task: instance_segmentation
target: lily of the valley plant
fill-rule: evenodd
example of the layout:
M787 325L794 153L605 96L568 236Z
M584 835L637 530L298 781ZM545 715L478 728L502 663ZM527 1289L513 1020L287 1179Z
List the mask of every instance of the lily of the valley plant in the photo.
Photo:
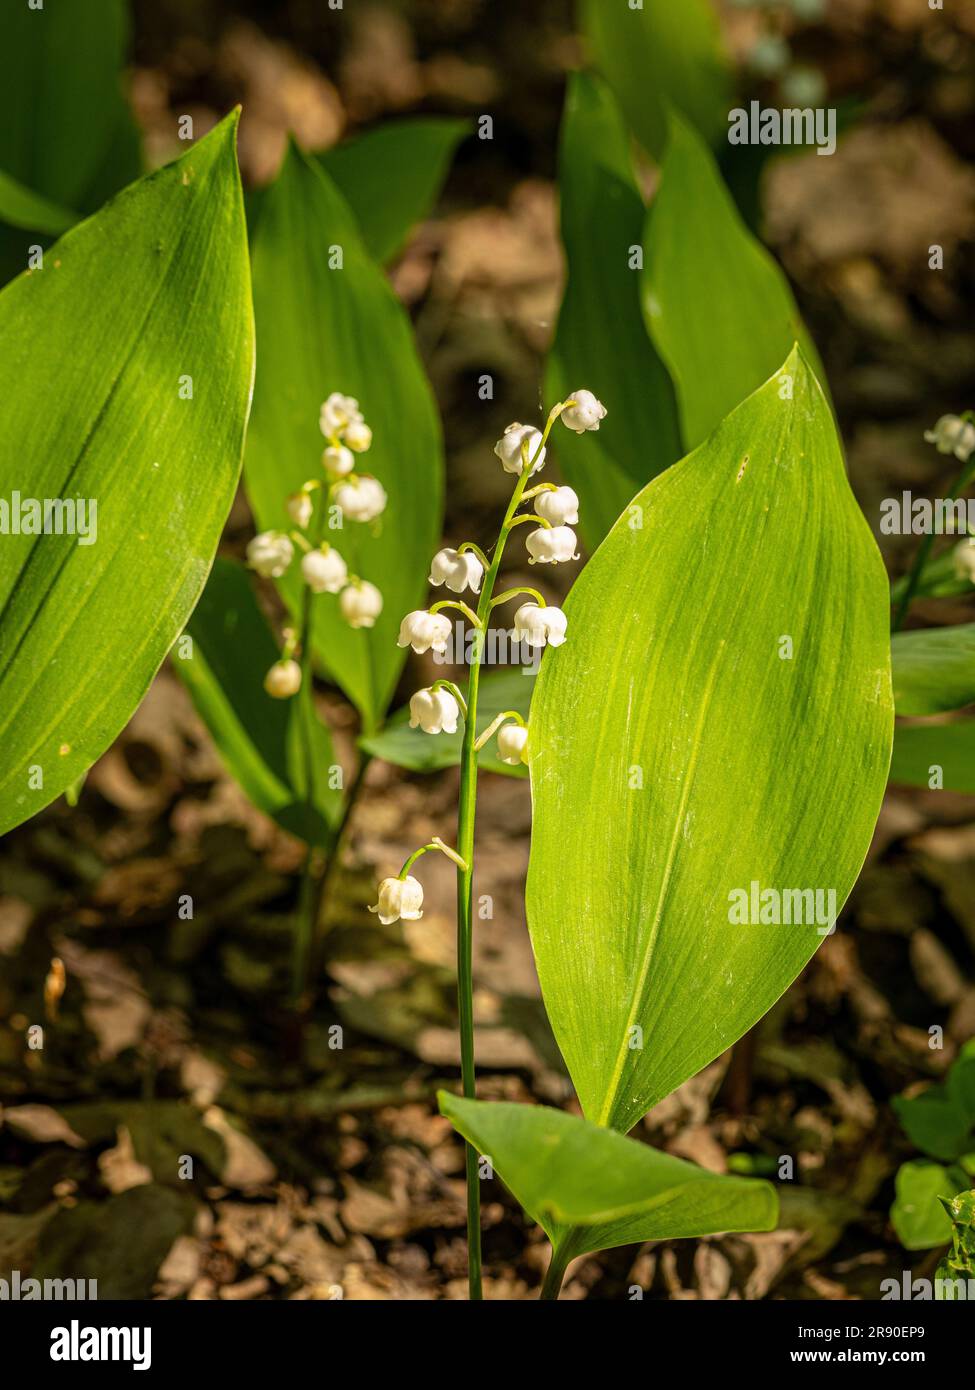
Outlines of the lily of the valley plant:
M476 611L462 599L441 599L428 608L410 612L402 619L398 643L419 653L445 653L453 627L446 610L459 610L474 628L467 696L450 680L439 680L415 693L410 700L410 725L432 735L456 732L460 719L464 724L456 850L437 838L413 852L396 876L382 880L373 910L384 924L422 917L423 885L409 872L423 854L435 850L447 855L457 868L458 1003L463 1096L475 1097L475 1072L472 975L472 890L478 753L496 734L499 760L512 764L526 762L529 731L521 713L503 711L477 736L478 688L486 635L492 613L501 606L521 598L513 617L513 638L534 648L562 646L568 634L565 614L533 588L514 588L495 595L495 584L510 533L521 524L530 527L525 540L530 563L553 564L577 558L577 539L569 524L578 522L578 499L572 489L545 482L528 485L545 465L549 434L558 419L576 434L597 429L607 410L590 391L580 390L551 409L543 430L513 422L496 445L495 452L504 470L516 479L491 558L472 542L441 550L432 558L429 581L432 586L477 596ZM466 1147L470 1297L482 1297L479 1198L477 1151L469 1142Z

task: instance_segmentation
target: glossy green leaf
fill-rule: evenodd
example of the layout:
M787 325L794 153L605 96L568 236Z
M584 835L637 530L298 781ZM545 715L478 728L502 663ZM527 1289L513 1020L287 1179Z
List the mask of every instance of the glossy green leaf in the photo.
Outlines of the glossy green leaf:
M907 1250L923 1250L946 1244L951 1238L951 1222L939 1199L952 1197L970 1185L962 1169L922 1160L904 1163L898 1171L895 1181L895 1199L890 1211L891 1221L902 1244Z
M471 130L467 120L438 117L421 117L387 122L320 155L318 159L353 210L369 255L383 264L393 259L402 249L413 227L427 217L435 204L458 144Z
M584 386L611 407L598 432L578 436L561 429L556 437L561 470L581 499L580 524L590 548L594 549L638 490L681 455L675 396L669 377L646 331L640 306L640 274L631 264L632 250L641 244L646 209L632 177L627 130L608 86L594 77L579 73L570 78L562 127L560 159L561 231L567 262L567 282L547 372L547 396L551 401L567 399L572 391Z
M27 188L0 170L0 221L19 228L38 231L53 236L60 235L79 220L77 214L56 204Z
M279 657L279 648L258 605L250 577L240 564L218 558L187 628L193 646L186 656L174 652L173 665L185 684L226 765L251 801L285 828L316 844L326 844L342 809L341 793L328 787L328 768L335 763L330 734L304 699L275 700L263 690L263 675ZM315 788L310 807L301 772L302 720L314 746Z
M527 891L528 918L546 1008L587 1118L626 1131L655 1103L717 1056L767 1012L824 940L831 889L839 911L862 865L881 803L889 759L892 718L886 578L879 553L848 486L831 412L813 373L797 349L777 374L731 415L704 445L651 483L637 498L643 527L621 518L576 582L565 607L569 630L565 645L545 652L532 704L530 754L534 825ZM781 915L805 916L804 925L739 924L734 915L754 882L762 890L805 890L811 899L780 899Z
M975 702L975 623L946 628L900 632L892 636L893 686L896 710L899 715L920 716L951 711Z
M373 629L352 630L340 616L337 599L324 596L314 607L314 645L320 661L362 712L366 733L376 731L392 695L405 654L396 643L401 618L424 600L429 562L440 536L442 505L442 443L435 405L415 348L407 316L367 252L348 206L320 168L292 146L277 181L265 192L253 247L254 300L259 350L253 412L245 458L246 486L261 529L290 529L284 501L308 479L323 476L320 463L324 442L319 429L320 404L333 390L356 397L373 432L372 449L360 459L359 470L376 475L388 493L387 510L374 526L349 522L326 533L354 574L379 586L385 608ZM294 610L300 603L301 583L297 565L292 567L280 587Z
M371 755L415 772L429 773L460 764L464 724L459 721L457 734L429 735L422 730L409 728L409 707L394 712L382 732L360 740L360 746ZM477 731L479 735L496 716L506 710L515 710L527 719L534 682L533 673L519 669L482 673L479 686ZM479 753L478 760L482 769L513 776L527 776L527 769L522 765L509 765L498 760L496 739L492 739Z
M108 153L130 160L133 146L122 141L119 131L133 124L122 94L120 72L128 38L128 0L48 0L42 8L30 8L26 2L0 6L0 169L35 193L65 207L89 211L139 171L129 163L119 165L111 189L101 187Z
M581 19L598 64L614 88L631 128L650 154L659 159L667 142L667 106L674 105L712 145L726 136L732 97L732 81L712 0L645 0L638 10L623 0L582 0Z
M113 741L139 702L202 591L237 482L253 372L253 334L244 219L234 144L234 115L175 163L126 190L107 209L67 233L46 257L44 269L22 276L0 293L0 494L10 530L25 501L85 500L85 536L80 534L5 534L0 537L0 832L32 815L75 781ZM192 378L193 399L180 390Z
M975 720L963 720L948 724L896 726L889 779L892 784L942 789L962 793L975 793Z
M643 1241L698 1236L721 1231L762 1231L774 1228L778 1213L777 1195L771 1184L757 1179L721 1176L565 1112L547 1107L468 1100L440 1091L440 1110L478 1151L489 1158L495 1171L532 1218L542 1226L556 1247L571 1236L573 1255Z
M942 1087L936 1086L914 1097L897 1096L893 1098L892 1105L905 1132L917 1148L932 1157L944 1160L955 1160L971 1146L969 1140L972 1121L963 1106L947 1095Z
M742 222L709 150L691 128L675 117L658 189L649 212L645 235L643 302L649 332L674 381L685 448L694 448L747 396L769 378L797 340L816 371L821 371L782 270Z

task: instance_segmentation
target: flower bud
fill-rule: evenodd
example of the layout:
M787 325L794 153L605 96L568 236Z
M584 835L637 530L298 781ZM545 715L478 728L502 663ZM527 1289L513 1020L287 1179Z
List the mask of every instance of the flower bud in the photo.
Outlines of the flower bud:
M935 445L939 453L952 454L960 461L966 463L975 449L975 425L955 415L946 415L939 418L932 430L925 431L924 440Z
M300 491L289 496L286 503L287 512L292 521L302 530L306 529L311 520L313 512L313 505L311 496L306 491Z
M359 409L359 404L356 399L336 392L331 394L322 405L320 411L320 426L322 434L327 438L339 436L351 423L361 421L363 417Z
M257 534L249 543L246 552L247 564L261 576L267 578L279 578L287 571L293 557L294 549L291 539L281 531L268 531Z
M442 732L450 734L456 733L460 708L455 696L445 689L424 688L416 692L409 701L410 715L409 727L413 729L419 727L427 733L436 735Z
M517 610L514 617L513 639L519 642L523 641L530 647L543 647L547 643L554 647L564 643L567 624L566 616L562 610L555 606L542 607L534 603L526 603Z
M353 629L372 628L383 607L382 594L376 586L367 581L360 581L343 588L339 598L339 608L344 619Z
M347 447L357 453L364 453L370 448L373 436L371 429L362 419L351 421L344 431L343 438Z
M300 688L302 680L301 666L294 659L283 659L271 666L266 674L264 681L264 688L267 694L277 699L287 699L296 694Z
M368 522L379 516L385 509L387 502L387 494L377 479L368 475L363 475L340 486L334 494L334 499L345 517L358 522Z
M425 610L416 610L406 615L402 621L397 645L401 647L411 646L417 654L422 654L431 649L439 653L445 653L452 629L451 620L443 614L433 614Z
M347 565L337 550L327 545L305 554L301 562L301 574L313 593L339 593L347 583L348 579Z
M555 489L542 492L533 500L536 513L553 527L578 524L579 518L579 499L572 487L562 486Z
M530 556L530 563L560 563L580 558L576 549L577 540L574 532L568 526L559 526L550 529L539 528L531 532L526 538L526 547Z
M526 751L528 736L528 729L518 724L504 724L499 731L497 740L499 760L507 764L516 765L520 763L527 763Z
M349 448L341 445L327 447L322 453L322 465L325 472L334 479L344 477L352 472L355 466L355 457Z
M419 881L410 875L404 879L386 878L379 885L377 905L369 907L369 911L378 914L380 922L384 925L389 925L399 920L412 921L422 919L423 889Z
M460 553L456 550L449 548L443 548L433 558L428 582L434 586L445 586L453 592L460 593L468 586L475 593L479 592L484 570L480 560L471 552Z
M966 579L975 585L975 538L963 540L952 551L954 574L959 579Z
M544 447L539 450L542 438L541 432L531 426L520 424L516 422L508 426L502 438L497 442L494 452L501 461L505 471L514 474L519 474L523 472L522 444L527 441L527 450L529 462L538 453L531 468L532 475L541 469L545 461L546 451Z
M574 402L560 414L563 423L571 430L577 433L598 430L602 419L607 415L607 410L591 391L580 390L573 393L570 399Z

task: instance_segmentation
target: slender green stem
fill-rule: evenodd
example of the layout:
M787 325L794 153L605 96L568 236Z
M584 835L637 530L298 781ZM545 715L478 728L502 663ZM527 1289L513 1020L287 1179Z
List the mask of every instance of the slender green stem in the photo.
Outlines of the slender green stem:
M458 814L457 851L467 867L457 872L457 963L462 1085L465 1098L476 1098L474 1041L472 952L473 930L472 903L477 774L476 731L479 679L492 596L512 522L531 474L531 467L562 408L561 404L551 411L540 443L531 459L523 449L523 468L513 491L478 601L467 696L467 709L461 759L461 781ZM480 1200L477 1150L468 1143L465 1148L469 1274L469 1295L473 1301L482 1299Z
M924 538L915 556L904 591L892 622L892 629L895 633L900 630L906 618L920 581L935 539L935 533L931 530ZM975 473L975 462L964 468L955 483L947 498L949 502L954 501L969 483Z
M479 617L465 602L458 600L441 600L430 607L428 611L431 615L435 615L448 608L457 610L463 613L475 627L482 625ZM481 612L479 607L478 614Z
M566 1271L569 1264L575 1256L574 1241L578 1228L572 1228L553 1248L549 1266L539 1295L540 1301L557 1301L559 1296Z
M537 526L544 529L551 529L551 523L533 513L523 513L512 520L512 528L523 523L533 523Z
M541 607L545 607L545 600L539 591L529 587L516 587L504 592L492 600L490 605L492 609L517 596L528 595Z

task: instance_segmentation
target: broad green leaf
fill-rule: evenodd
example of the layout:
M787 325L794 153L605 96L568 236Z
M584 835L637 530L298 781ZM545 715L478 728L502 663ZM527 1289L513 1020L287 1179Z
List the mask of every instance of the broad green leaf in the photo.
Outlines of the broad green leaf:
M649 332L675 384L685 448L698 446L732 409L767 380L797 340L817 371L819 362L804 330L790 288L779 266L743 223L708 148L691 128L675 116L659 187L649 212L645 235L643 302Z
M392 260L402 249L412 228L428 216L436 201L458 143L470 133L469 121L437 116L387 122L318 156L320 162L353 210L369 255L383 264Z
M138 166L120 166L111 188L101 189L107 152L131 157L132 147L121 144L120 129L133 127L122 93L119 73L128 41L128 0L48 0L41 9L23 3L5 3L0 10L0 169L34 192L64 207L90 211L109 193L136 176Z
M83 534L6 534L0 541L0 832L26 819L71 785L107 748L135 709L202 591L236 487L253 374L253 331L243 209L234 148L235 114L174 164L127 189L107 209L68 232L45 258L44 269L20 277L0 293L0 498L11 530L19 499L86 501Z
M431 773L460 763L464 724L459 722L457 733L432 736L419 729L409 728L410 711L408 707L395 712L381 732L360 740L360 746L371 755L415 772ZM534 682L534 674L519 669L482 673L479 688L477 730L479 735L497 715L511 708L527 718ZM479 766L483 769L513 776L527 776L527 769L521 764L514 766L501 762L497 756L496 739L492 739L478 754Z
M942 789L964 793L975 793L975 720L964 720L948 724L896 726L889 780L893 784Z
M557 451L563 474L581 498L580 525L590 547L595 548L637 491L681 455L675 397L669 378L649 338L640 309L640 272L629 265L633 248L641 245L645 208L632 176L627 130L608 86L594 77L578 74L570 78L562 127L560 159L561 231L567 262L567 283L547 370L548 398L566 400L574 389L589 388L609 407L599 431L580 437L560 429Z
M324 596L314 609L314 643L318 658L361 711L366 733L374 732L386 710L406 653L395 644L402 616L424 600L429 562L440 535L442 500L442 442L434 402L415 349L407 316L366 251L348 205L318 166L292 146L277 181L265 192L251 256L259 353L253 412L244 463L247 489L261 528L290 529L284 501L308 479L323 476L320 461L324 443L318 424L320 404L333 390L356 397L374 434L372 449L359 459L359 470L377 476L389 495L386 511L374 526L347 521L341 529L325 532L354 573L380 587L385 607L373 630L352 630L340 616L337 599ZM288 602L297 611L302 590L297 564L280 583Z
M771 1184L757 1179L721 1176L565 1112L542 1106L473 1101L440 1091L440 1110L481 1154L490 1158L493 1168L533 1220L540 1223L556 1247L571 1238L573 1255L642 1241L698 1236L721 1231L762 1231L774 1228L778 1213L777 1195Z
M915 1097L895 1096L891 1103L905 1132L917 1148L932 1157L948 1161L958 1159L970 1146L969 1138L972 1122L962 1105L950 1098L941 1086L934 1086Z
M832 890L839 911L860 869L880 807L890 754L892 716L886 579L880 555L850 491L829 405L804 357L795 349L778 373L731 415L703 446L652 482L636 499L644 518L641 530L621 518L578 579L566 603L568 641L544 656L531 708L529 749L534 821L527 894L528 919L546 1008L587 1118L626 1131L656 1102L722 1052L768 1011L825 938ZM779 898L780 916L805 916L804 925L738 924L736 915L754 883L758 890L803 890L807 898Z
M971 1040L964 1045L949 1072L946 1084L947 1096L967 1115L970 1126L975 1130L975 1040Z
M8 175L0 171L0 221L19 228L38 231L53 236L60 235L78 221L78 215L35 193Z
M921 716L947 712L975 702L975 623L946 628L901 632L893 635L891 644L895 706L898 715Z
M940 1201L941 1197L951 1198L970 1185L962 1170L923 1160L904 1163L898 1171L895 1181L895 1199L890 1211L891 1221L902 1244L908 1250L927 1249L946 1244L951 1238L951 1222Z
M639 10L625 0L582 0L581 19L601 70L613 86L631 128L650 154L659 160L667 141L667 106L672 103L712 145L727 134L728 111L732 103L732 81L712 0L644 0Z
M257 602L249 576L240 564L218 558L187 628L193 650L185 658L174 652L173 665L185 684L226 765L254 804L289 830L318 845L330 841L329 824L336 822L341 811L342 793L328 788L328 769L335 761L329 734L306 700L300 698L284 701L271 698L263 689L263 675L279 657L279 650ZM312 741L316 791L308 807L304 779L300 777L302 722Z

